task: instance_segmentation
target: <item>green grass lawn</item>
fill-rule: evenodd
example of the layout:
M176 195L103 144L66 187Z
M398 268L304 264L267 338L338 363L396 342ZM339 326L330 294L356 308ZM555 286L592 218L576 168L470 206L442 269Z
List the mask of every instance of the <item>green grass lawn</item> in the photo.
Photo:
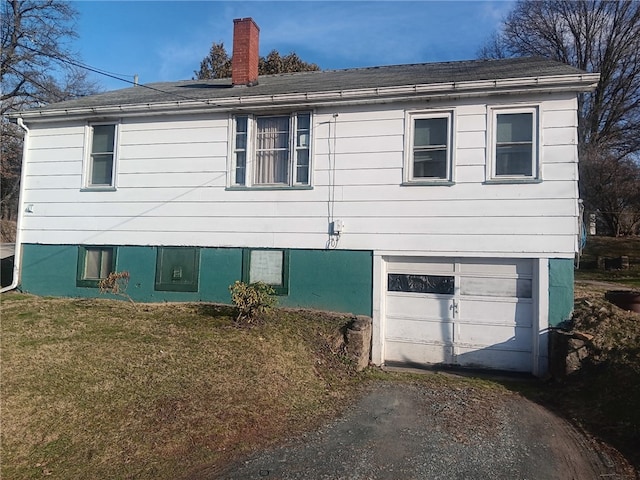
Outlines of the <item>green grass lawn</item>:
M362 378L336 350L340 329L350 318L313 312L276 311L277 317L248 329L234 326L231 308L189 304L135 305L120 301L100 300L49 299L11 293L2 297L2 478L20 479L41 478L119 478L174 479L199 466L223 463L254 448L310 428L339 411L357 390Z

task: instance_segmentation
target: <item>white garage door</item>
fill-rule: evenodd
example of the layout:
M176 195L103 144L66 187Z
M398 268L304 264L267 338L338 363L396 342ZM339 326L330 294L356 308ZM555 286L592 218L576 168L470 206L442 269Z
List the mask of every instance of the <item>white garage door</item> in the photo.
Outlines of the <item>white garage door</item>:
M473 259L430 259L393 257L387 260L384 363L441 364L528 372L532 371L533 313L532 262L527 260Z

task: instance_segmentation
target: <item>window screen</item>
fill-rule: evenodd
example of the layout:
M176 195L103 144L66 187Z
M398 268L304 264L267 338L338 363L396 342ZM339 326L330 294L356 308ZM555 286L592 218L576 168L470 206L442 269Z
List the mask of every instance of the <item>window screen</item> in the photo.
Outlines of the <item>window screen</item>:
M199 249L192 247L159 247L157 251L157 257L155 289L161 291L173 291L194 292L198 291L199 261Z

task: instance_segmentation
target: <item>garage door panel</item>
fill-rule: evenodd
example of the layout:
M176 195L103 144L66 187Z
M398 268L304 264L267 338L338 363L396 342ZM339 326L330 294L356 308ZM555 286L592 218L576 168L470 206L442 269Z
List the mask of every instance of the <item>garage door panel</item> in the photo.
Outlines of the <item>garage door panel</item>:
M394 362L410 364L451 364L453 361L452 347L439 345L418 343L410 343L394 341L388 341L385 345L385 360L389 362Z
M393 257L389 259L389 265L393 264L393 273L407 273L420 274L428 271L431 274L450 274L454 272L454 266L450 260L446 259L427 259L419 257Z
M458 323L456 333L456 346L463 346L466 348L470 348L474 347L480 349L488 348L502 350L513 350L531 352L532 328L516 328L508 326L481 326Z
M488 364L493 369L512 371L530 371L532 367L532 358L529 352L506 351L500 350L471 350L463 351L456 356L456 364L460 366L466 367L487 368Z
M460 294L470 296L484 296L495 297L518 298L531 298L532 294L532 279L510 278L467 277L460 277Z
M473 300L461 300L459 308L460 317L460 321L465 323L496 324L524 326L531 326L533 306L530 301L488 301L485 299L475 299Z
M511 277L521 276L528 277L532 277L532 264L531 260L525 259L507 259L501 260L486 258L488 259L481 259L465 260L460 263L459 271L463 274L473 274L481 276L488 276L493 275Z
M412 294L392 293L390 292L387 297L387 314L391 316L400 316L412 318L423 318L444 319L451 318L452 313L451 304L451 299L448 297L442 297Z
M421 320L391 317L387 323L386 338L392 340L400 340L408 342L416 341L417 342L433 342L441 344L451 344L453 341L453 323L442 322L438 319L429 320L425 319Z

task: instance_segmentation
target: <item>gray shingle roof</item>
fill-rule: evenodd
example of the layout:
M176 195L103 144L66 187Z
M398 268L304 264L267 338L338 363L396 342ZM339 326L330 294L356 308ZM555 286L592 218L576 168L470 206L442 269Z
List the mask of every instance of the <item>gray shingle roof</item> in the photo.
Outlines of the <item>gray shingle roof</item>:
M539 57L528 57L493 60L479 60L385 66L338 70L260 76L258 86L231 86L231 79L201 80L155 83L123 89L75 99L42 107L37 111L143 104L151 104L184 100L211 100L241 97L265 96L301 93L343 91L360 89L475 81L585 74L581 70L558 62Z

